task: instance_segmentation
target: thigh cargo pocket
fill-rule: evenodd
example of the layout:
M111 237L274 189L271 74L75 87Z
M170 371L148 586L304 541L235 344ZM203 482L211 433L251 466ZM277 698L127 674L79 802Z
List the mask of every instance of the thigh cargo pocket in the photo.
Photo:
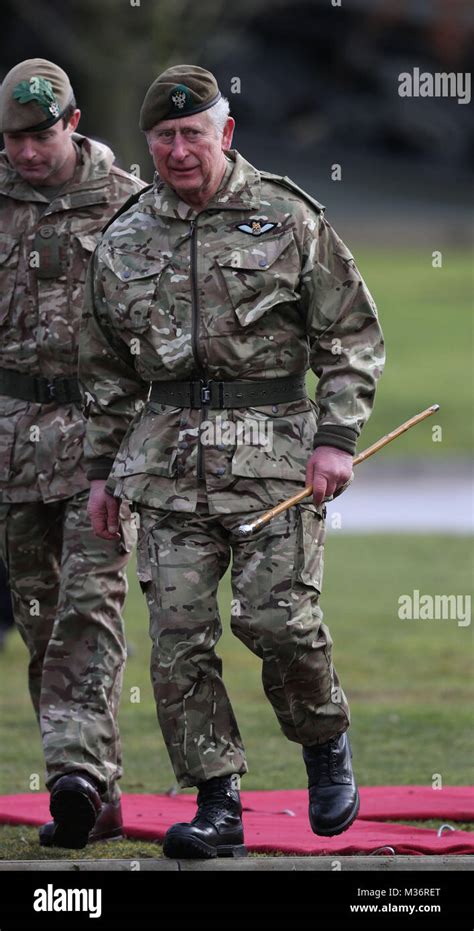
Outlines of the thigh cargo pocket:
M297 535L297 547L295 563L296 579L306 587L312 588L321 593L324 563L325 523L323 516L313 504L298 504L299 516Z
M120 539L119 550L123 553L130 554L137 543L137 527L138 521L136 515L131 512L129 503L123 500L120 505L119 520Z
M138 528L138 535L136 552L137 572L138 579L142 592L146 592L153 578L152 571L152 565L149 547L149 539L150 533L148 528L142 526L143 511L136 511L137 518L136 521Z

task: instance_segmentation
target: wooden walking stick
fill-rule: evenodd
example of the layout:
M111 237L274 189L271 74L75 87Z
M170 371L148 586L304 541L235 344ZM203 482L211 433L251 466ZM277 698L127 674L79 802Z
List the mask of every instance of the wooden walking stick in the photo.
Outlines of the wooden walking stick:
M384 436L355 457L353 463L354 466L364 461L405 432L428 417L439 410L439 404L434 404L408 420L395 429ZM290 498L285 500L267 512L251 524L241 524L238 531L243 535L248 535L268 522L274 517L303 500L312 494L313 486L309 484L300 492Z

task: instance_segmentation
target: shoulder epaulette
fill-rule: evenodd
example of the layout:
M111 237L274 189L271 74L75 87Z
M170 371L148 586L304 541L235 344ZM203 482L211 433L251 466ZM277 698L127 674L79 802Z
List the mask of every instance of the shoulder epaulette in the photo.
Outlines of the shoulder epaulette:
M320 213L324 212L325 206L320 203L309 195L307 192L302 189L294 182L286 176L280 176L264 171L259 171L260 175L264 178L275 182L281 185L291 191L296 193L312 206Z
M112 223L138 201L141 195L149 191L153 186L153 184L149 184L130 196L119 209L119 210L114 213L102 230L104 234Z

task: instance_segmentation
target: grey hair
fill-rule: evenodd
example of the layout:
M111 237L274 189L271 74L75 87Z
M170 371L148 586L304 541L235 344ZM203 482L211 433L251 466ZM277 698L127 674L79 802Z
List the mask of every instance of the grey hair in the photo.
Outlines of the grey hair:
M230 107L229 102L226 98L221 97L218 102L208 109L208 112L211 117L217 135L219 136L223 133L225 126L230 114Z

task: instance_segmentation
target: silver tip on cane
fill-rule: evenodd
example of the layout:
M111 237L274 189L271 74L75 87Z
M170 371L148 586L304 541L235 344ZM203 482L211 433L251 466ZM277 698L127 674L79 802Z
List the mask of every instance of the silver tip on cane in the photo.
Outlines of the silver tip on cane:
M252 533L252 525L248 524L241 524L239 528L239 533L244 536Z

